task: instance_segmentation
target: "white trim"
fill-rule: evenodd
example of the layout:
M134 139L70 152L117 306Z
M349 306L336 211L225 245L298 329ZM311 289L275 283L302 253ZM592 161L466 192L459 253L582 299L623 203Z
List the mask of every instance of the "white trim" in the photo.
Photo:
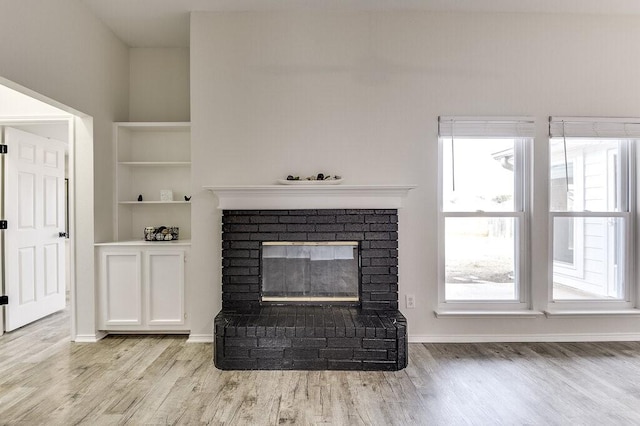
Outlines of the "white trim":
M218 209L236 209L240 210L273 209L397 209L402 207L409 190L414 189L417 185L280 185L249 185L247 186L204 186L203 188L214 193L218 199Z
M454 310L438 309L434 311L436 318L503 318L507 317L514 318L536 318L544 316L543 311L527 310L503 310L505 311L495 310L490 311L484 310Z
M213 334L189 334L189 336L186 342L187 343L212 343L214 342L214 338Z
M547 342L605 342L628 341L640 341L640 333L585 333L583 334L531 334L527 335L517 334L489 334L467 335L462 334L458 335L409 335L408 339L409 343L492 343Z
M84 334L80 335L80 334L76 335L74 339L72 340L76 343L95 343L101 340L106 337L108 333L100 331L98 331L94 334L88 334L84 335Z
M559 317L571 317L573 318L578 317L582 318L587 317L631 317L640 316L640 309L630 309L608 310L579 310L573 309L571 310L547 310L543 311L545 316L548 318Z

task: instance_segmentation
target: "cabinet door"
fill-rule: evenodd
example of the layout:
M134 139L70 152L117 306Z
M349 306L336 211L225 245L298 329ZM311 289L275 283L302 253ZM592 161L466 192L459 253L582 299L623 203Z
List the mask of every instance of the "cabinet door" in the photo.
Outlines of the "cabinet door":
M146 254L146 290L146 321L149 326L181 325L185 323L184 300L184 292L185 272L184 268L185 258L185 252L181 250L170 251L166 250L159 250L155 251L149 250Z
M129 325L142 325L142 300L141 255L140 251L103 251L101 255L101 274L100 281L102 321L102 327Z

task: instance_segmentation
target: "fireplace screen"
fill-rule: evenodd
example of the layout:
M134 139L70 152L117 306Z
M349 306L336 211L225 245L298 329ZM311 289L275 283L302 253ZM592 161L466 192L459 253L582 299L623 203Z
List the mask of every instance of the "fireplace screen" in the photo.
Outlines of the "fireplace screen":
M359 269L358 242L341 242L263 242L262 247L262 300L276 302L319 302L340 301L345 302L358 301Z

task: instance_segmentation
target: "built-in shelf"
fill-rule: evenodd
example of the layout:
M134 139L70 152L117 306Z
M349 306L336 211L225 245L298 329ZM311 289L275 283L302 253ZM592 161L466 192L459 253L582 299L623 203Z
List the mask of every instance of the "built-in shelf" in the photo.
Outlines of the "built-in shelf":
M218 209L362 209L397 209L403 207L403 201L407 196L409 191L417 186L413 185L320 185L264 185L242 186L204 186L203 188L214 193L218 200Z
M168 226L180 228L180 235L189 239L191 235L190 212L190 202L183 199L192 195L191 178L190 123L181 122L126 122L114 124L114 183L115 191L114 216L114 241L130 241L142 236L144 228L150 226ZM164 191L172 191L172 201L162 201ZM141 195L144 201L137 201Z

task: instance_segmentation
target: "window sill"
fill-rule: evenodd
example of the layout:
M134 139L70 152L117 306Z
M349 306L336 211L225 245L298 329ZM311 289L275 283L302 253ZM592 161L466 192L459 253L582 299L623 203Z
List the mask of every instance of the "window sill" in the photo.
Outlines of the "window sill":
M547 318L556 317L573 317L571 318L580 317L629 317L640 316L640 309L620 309L616 310L549 310L545 310L544 314Z
M507 317L514 318L536 318L541 317L545 314L542 311L526 310L490 311L478 310L435 310L434 313L437 318L503 318Z

